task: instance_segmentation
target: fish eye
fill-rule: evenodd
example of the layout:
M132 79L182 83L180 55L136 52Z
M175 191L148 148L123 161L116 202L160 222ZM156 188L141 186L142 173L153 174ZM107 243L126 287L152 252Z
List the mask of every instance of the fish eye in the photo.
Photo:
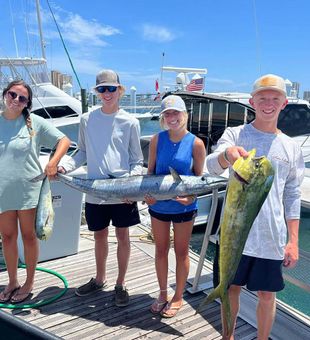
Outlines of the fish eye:
M202 181L205 181L206 179L203 175L201 178Z
M257 160L254 165L257 170L260 166L260 164Z

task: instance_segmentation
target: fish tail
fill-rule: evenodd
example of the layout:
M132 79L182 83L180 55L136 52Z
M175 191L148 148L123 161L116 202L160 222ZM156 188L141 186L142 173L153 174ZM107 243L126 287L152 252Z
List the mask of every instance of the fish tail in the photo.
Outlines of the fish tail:
M205 306L216 299L217 298L221 298L221 288L219 284L212 292L211 290L211 292L208 296L203 299L203 300L199 305L196 311L196 313L200 312L204 306Z
M229 297L228 292L229 291L225 290L222 295L221 298L222 317L223 327L223 335L224 333L225 337L230 338L234 330L234 325L232 321L231 315L231 311Z
M201 311L203 307L218 298L220 298L221 302L222 309L223 331L224 335L231 336L233 332L234 328L231 317L230 301L229 300L228 292L227 290L223 290L221 285L218 285L200 304L197 309L196 314Z

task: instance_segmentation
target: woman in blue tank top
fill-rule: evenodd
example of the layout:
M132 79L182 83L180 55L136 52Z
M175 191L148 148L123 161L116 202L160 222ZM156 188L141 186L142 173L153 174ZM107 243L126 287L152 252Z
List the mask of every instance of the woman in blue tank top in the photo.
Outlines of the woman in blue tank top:
M151 312L155 313L159 313L164 317L169 318L175 316L178 311L182 306L183 302L183 293L189 271L189 243L192 231L194 221L197 211L197 200L195 196L177 197L172 200L157 201L153 198L149 196L144 198L149 207L149 212L151 216L151 224L155 242L155 265L160 291L158 298L154 301L151 307ZM169 95L162 101L161 108L160 124L165 130L153 136L150 142L148 166L148 174L156 174L161 175L170 173L169 168L170 167L177 171L180 175L202 175L206 155L206 151L202 140L196 137L187 130L187 123L188 117L185 104L181 97L174 95ZM174 248L176 256L176 287L174 295L168 303L167 285L168 275L168 254L170 246L170 229L171 221L173 225L174 235Z

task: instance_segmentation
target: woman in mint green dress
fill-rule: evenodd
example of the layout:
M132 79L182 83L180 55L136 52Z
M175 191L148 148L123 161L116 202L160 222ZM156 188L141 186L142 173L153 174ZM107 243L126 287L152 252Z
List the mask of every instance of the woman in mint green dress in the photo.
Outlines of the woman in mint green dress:
M45 119L29 113L32 105L32 89L23 81L12 81L3 91L4 110L0 114L0 230L3 251L9 278L9 282L0 294L0 303L18 303L28 298L33 288L35 271L38 258L38 243L35 232L35 218L41 184L28 181L42 172L39 160L39 155L41 146L52 148L56 147L56 152L46 166L44 171L49 178L53 178L57 171L57 165L62 156L66 154L70 144L70 140ZM17 277L18 255L17 238L18 234L18 221L23 241L27 276L24 283L21 287Z

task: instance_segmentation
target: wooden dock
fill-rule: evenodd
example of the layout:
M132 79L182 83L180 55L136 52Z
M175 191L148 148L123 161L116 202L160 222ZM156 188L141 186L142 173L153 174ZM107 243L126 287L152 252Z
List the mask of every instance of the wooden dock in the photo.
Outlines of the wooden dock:
M114 285L117 274L116 249L116 240L113 235L109 238L110 250L107 264L108 288L87 297L77 297L74 293L75 288L86 282L94 275L95 265L93 248L94 244L92 233L88 232L86 226L81 227L79 250L78 254L42 262L38 266L53 270L64 276L69 284L69 288L65 295L52 303L35 309L1 309L6 312L52 334L55 338L70 339L133 339L156 338L173 339L177 338L194 339L221 339L220 305L215 301L200 313L195 314L196 308L205 296L203 292L191 294L186 291L184 295L184 305L175 318L167 319L153 315L149 310L151 303L158 293L158 287L154 265L154 244L146 242L147 230L144 224L131 228L131 256L126 281L130 296L130 306L120 308L115 306L113 301ZM55 276L42 272L37 272L35 285L32 298L28 303L32 303L55 296L63 287L62 282ZM243 319L238 317L235 335L235 339L241 339L245 340L256 339L256 329ZM172 296L175 280L173 257L171 253L169 273L169 291ZM198 256L191 253L191 278L197 264ZM2 268L0 275L1 290L7 281L7 273ZM19 275L22 283L25 276L25 269L19 269Z
M114 339L161 338L170 339L180 337L190 339L221 339L220 333L221 325L219 304L215 302L201 313L195 314L195 310L205 295L203 292L193 295L185 292L184 299L184 305L175 318L165 319L154 315L148 310L153 299L158 293L158 288L153 257L145 252L139 247L140 237L143 233L142 229L136 228L135 232L137 236L132 237L131 257L126 279L130 297L130 302L129 306L121 308L115 306L113 301L114 283L117 275L116 254L116 243L111 236L110 241L110 249L107 266L109 285L107 289L87 297L78 297L73 293L76 287L88 281L94 273L95 265L93 252L94 242L92 236L86 229L82 228L78 254L41 263L38 266L53 270L64 276L69 284L69 288L65 295L51 304L34 309L2 309L63 339ZM56 277L47 273L37 272L35 286L32 299L27 303L32 303L49 298L59 293L63 286L62 282ZM239 318L236 333L240 339L255 339L256 329ZM173 271L169 270L170 293L173 292L175 277ZM4 284L7 280L7 274L3 269L0 275L0 282ZM25 269L19 269L19 275L22 281L25 275Z

